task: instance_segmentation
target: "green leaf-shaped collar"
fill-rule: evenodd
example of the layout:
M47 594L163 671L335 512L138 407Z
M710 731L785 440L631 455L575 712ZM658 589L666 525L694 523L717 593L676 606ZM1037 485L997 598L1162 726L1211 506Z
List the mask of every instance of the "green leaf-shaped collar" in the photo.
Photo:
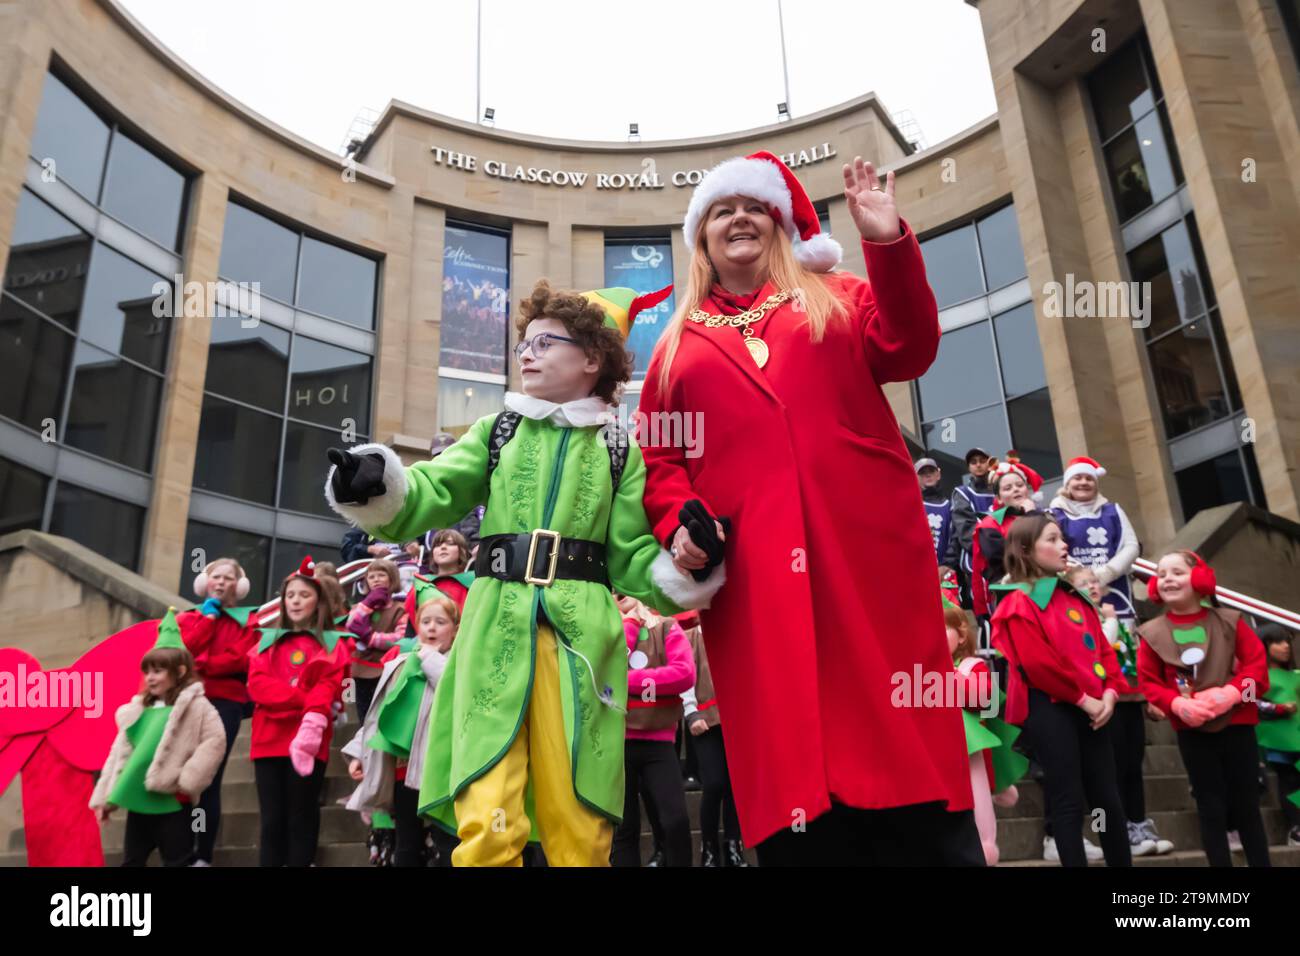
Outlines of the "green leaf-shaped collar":
M259 628L263 636L257 647L257 653L261 653L269 649L282 638L291 634L303 633L314 637L316 635L306 631L275 628ZM340 639L351 636L344 632L328 630L323 632L319 640L327 653L332 653Z

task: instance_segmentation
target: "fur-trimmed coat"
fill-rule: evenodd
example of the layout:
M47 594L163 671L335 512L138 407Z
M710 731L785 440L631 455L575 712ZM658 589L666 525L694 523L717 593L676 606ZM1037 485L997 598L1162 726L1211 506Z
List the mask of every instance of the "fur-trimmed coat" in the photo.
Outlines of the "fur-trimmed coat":
M212 781L225 754L226 742L225 731L217 710L205 696L202 682L195 682L181 690L168 717L163 734L145 777L145 785L148 790L160 793L185 793L196 802ZM142 692L116 711L117 734L90 800L91 809L98 810L105 806L133 749L126 732L143 714L146 694Z

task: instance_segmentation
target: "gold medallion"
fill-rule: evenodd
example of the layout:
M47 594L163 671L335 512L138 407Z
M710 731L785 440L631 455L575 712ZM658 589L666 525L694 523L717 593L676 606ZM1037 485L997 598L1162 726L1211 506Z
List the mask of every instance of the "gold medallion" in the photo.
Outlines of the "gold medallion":
M770 351L764 340L755 336L744 338L745 345L759 368L763 368L769 360Z

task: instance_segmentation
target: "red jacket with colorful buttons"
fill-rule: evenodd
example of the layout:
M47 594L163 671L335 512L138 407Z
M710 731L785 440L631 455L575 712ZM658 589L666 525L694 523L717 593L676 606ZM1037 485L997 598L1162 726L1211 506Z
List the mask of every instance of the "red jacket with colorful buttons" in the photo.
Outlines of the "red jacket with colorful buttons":
M343 681L350 663L352 641L342 632L326 631L320 639L310 632L264 629L259 644L249 653L248 692L254 704L250 749L250 758L286 757L304 715L311 712L320 713L328 720L316 758L327 761L333 728L334 704L341 699Z
M1028 688L1036 688L1055 701L1075 705L1086 695L1100 699L1107 689L1118 693L1123 689L1118 661L1113 649L1103 633L1099 616L1090 602L1067 582L1055 577L1044 577L1031 584L1014 584L994 586L1005 594L992 617L992 643L1009 661L1005 720L1019 726L1028 715Z

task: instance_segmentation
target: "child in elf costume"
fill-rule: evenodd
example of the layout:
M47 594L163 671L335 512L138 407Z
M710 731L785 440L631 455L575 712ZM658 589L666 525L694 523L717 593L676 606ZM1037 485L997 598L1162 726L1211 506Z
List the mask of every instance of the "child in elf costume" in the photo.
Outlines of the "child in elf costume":
M1295 666L1292 633L1277 624L1269 623L1259 628L1259 636L1264 643L1269 665L1269 689L1257 703L1261 722L1256 727L1257 741L1264 754L1265 762L1276 770L1279 800L1288 826L1287 846L1300 846L1300 672Z
M555 291L543 280L523 303L517 323L523 394L508 393L505 412L480 419L449 450L407 469L386 445L364 445L345 452L333 448L325 496L340 514L384 540L404 540L432 527L447 527L480 503L486 503L477 558L461 630L436 691L419 810L461 838L454 865L518 865L529 836L539 837L550 865L608 866L613 827L622 817L627 654L620 617L609 590L611 585L665 614L707 605L723 574L702 585L677 570L650 530L642 502L646 471L640 450L612 424L613 403L632 366L623 342L638 310L666 298L669 289L638 298L631 290L609 289L580 294Z
M1087 807L1090 822L1100 822L1102 848L1108 866L1130 866L1131 856L1124 813L1115 779L1114 756L1108 733L1101 732L1114 714L1119 673L1114 650L1103 636L1101 622L1090 600L1058 575L1067 567L1067 546L1052 515L1040 513L1017 518L1005 538L1007 583L993 586L1003 594L992 619L992 640L1008 662L1006 721L1022 726L1044 773L1045 804L1049 799L1053 834L1062 866L1087 866L1082 828Z
M438 589L452 598L456 603L459 611L463 611L469 588L475 575L467 569L470 551L465 538L460 532L453 529L443 529L431 534L429 563L431 568L428 578L432 579Z
M403 603L398 598L402 583L397 565L389 559L375 559L367 568L364 578L367 589L365 596L349 613L345 628L354 638L354 649L351 669L356 695L356 705L359 722L364 723L382 670L382 658L397 641L406 636L407 627Z
M156 847L166 867L187 866L191 860L193 836L190 825L190 806L211 784L224 755L225 735L218 712L204 695L204 686L198 679L193 658L183 643L173 607L159 623L157 643L140 661L146 690L116 711L118 732L89 803L105 821L117 806L128 810L122 866L144 866Z
M1148 583L1148 599L1164 608L1163 614L1139 627L1138 684L1148 701L1169 715L1197 805L1203 848L1211 866L1232 866L1227 831L1236 827L1249 866L1270 866L1268 842L1260 810L1255 726L1260 722L1255 702L1269 689L1265 652L1257 636L1238 612L1207 605L1218 589L1213 569L1193 551L1174 551L1159 558L1156 581Z
M248 689L254 705L250 752L254 767L261 822L260 866L308 866L313 863L319 834L320 798L329 751L335 705L340 699L351 653L350 634L332 630L322 587L315 578L310 555L282 584L278 627L261 629L261 639L250 655Z
M401 640L385 663L368 718L349 744L343 748L344 755L350 757L349 774L360 784L347 803L348 809L371 813L382 812L393 816L396 838L394 865L401 867L422 866L425 843L417 806L434 690L441 676L459 624L459 613L454 601L424 578L416 575L407 599L410 619L414 622L416 637Z
M255 613L257 605L239 605L249 595L250 583L241 565L232 558L219 558L206 565L193 582L193 591L203 602L199 608L179 613L176 618L185 646L193 656L196 675L203 683L205 696L216 709L225 731L227 748L215 776L200 801L206 824L195 837L195 866L211 865L221 818L221 787L225 766L243 720L252 711L246 685L249 652L257 641Z
M1096 569L1073 563L1065 573L1066 579L1092 602L1101 619L1103 634L1115 652L1119 668L1116 688L1119 694L1111 724L1111 736L1115 757L1116 777L1128 824L1131 855L1135 857L1151 854L1162 855L1173 851L1174 843L1157 835L1153 819L1146 815L1143 768L1148 703L1137 686L1137 639L1120 616L1116 606L1103 600L1105 591ZM1071 546L1071 560L1075 551Z
M1020 731L996 717L980 719L980 712L988 710L994 691L991 668L976 654L975 633L965 612L944 593L943 597L944 615L948 642L962 690L963 712L974 802L974 813L987 866L995 866L1000 858L996 838L996 818L993 805L1009 807L1018 803L1018 791L1014 783L1024 775L1028 761L1010 748Z

